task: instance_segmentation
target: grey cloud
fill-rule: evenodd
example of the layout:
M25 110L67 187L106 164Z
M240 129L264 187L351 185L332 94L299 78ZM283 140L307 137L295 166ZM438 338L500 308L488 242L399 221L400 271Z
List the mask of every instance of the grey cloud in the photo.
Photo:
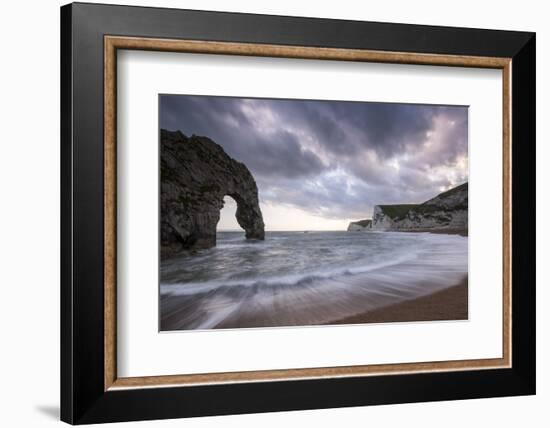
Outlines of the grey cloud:
M267 201L295 206L314 214L332 218L357 218L369 214L374 204L420 202L438 193L440 188L455 184L452 179L467 181L467 175L457 170L457 162L468 156L468 111L466 107L381 103L280 100L178 95L161 95L160 100L160 127L172 130L180 130L187 135L195 134L207 136L222 146L230 156L246 164L258 181L260 197ZM437 173L445 168L445 173Z
M181 96L162 96L160 118L161 128L173 130L177 129L188 135L198 135L207 136L222 146L230 156L246 164L255 175L294 177L302 176L320 172L324 167L323 163L312 151L305 148L300 142L298 136L282 128L276 130L268 136L260 133L254 126L249 117L244 114L241 109L241 100L236 98Z

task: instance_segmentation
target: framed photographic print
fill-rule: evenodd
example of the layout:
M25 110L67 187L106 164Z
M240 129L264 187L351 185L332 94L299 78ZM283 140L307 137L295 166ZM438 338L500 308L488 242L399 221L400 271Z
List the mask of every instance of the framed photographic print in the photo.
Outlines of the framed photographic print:
M61 400L62 420L75 424L535 394L535 35L531 33L75 3L61 8L62 164Z

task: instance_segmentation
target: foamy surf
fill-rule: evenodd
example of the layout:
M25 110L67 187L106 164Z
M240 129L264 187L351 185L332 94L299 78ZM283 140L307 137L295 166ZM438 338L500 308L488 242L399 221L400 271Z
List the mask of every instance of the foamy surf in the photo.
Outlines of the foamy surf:
M160 304L161 330L174 330L309 325L323 324L404 300L422 296L456 284L467 275L468 239L462 236L421 233L379 233L313 232L307 234L295 232L272 232L267 234L265 241L252 243L244 240L241 233L219 233L217 248L164 261L161 266Z

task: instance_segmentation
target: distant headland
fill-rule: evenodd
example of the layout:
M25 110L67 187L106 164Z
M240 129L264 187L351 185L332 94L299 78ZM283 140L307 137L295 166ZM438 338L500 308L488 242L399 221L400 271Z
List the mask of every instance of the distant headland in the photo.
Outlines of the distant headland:
M351 232L364 231L432 231L463 234L467 236L468 230L468 184L467 182L442 193L429 200L419 204L379 205L374 206L372 219L368 219L351 222L346 230Z

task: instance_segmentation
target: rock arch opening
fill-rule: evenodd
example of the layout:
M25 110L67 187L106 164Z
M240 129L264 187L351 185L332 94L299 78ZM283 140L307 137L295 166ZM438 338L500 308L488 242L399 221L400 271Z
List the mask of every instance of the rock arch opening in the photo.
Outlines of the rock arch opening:
M226 195L223 199L223 205L220 211L220 218L217 225L217 232L237 232L242 233L244 238L245 231L239 224L236 217L237 211L237 203L233 197Z

